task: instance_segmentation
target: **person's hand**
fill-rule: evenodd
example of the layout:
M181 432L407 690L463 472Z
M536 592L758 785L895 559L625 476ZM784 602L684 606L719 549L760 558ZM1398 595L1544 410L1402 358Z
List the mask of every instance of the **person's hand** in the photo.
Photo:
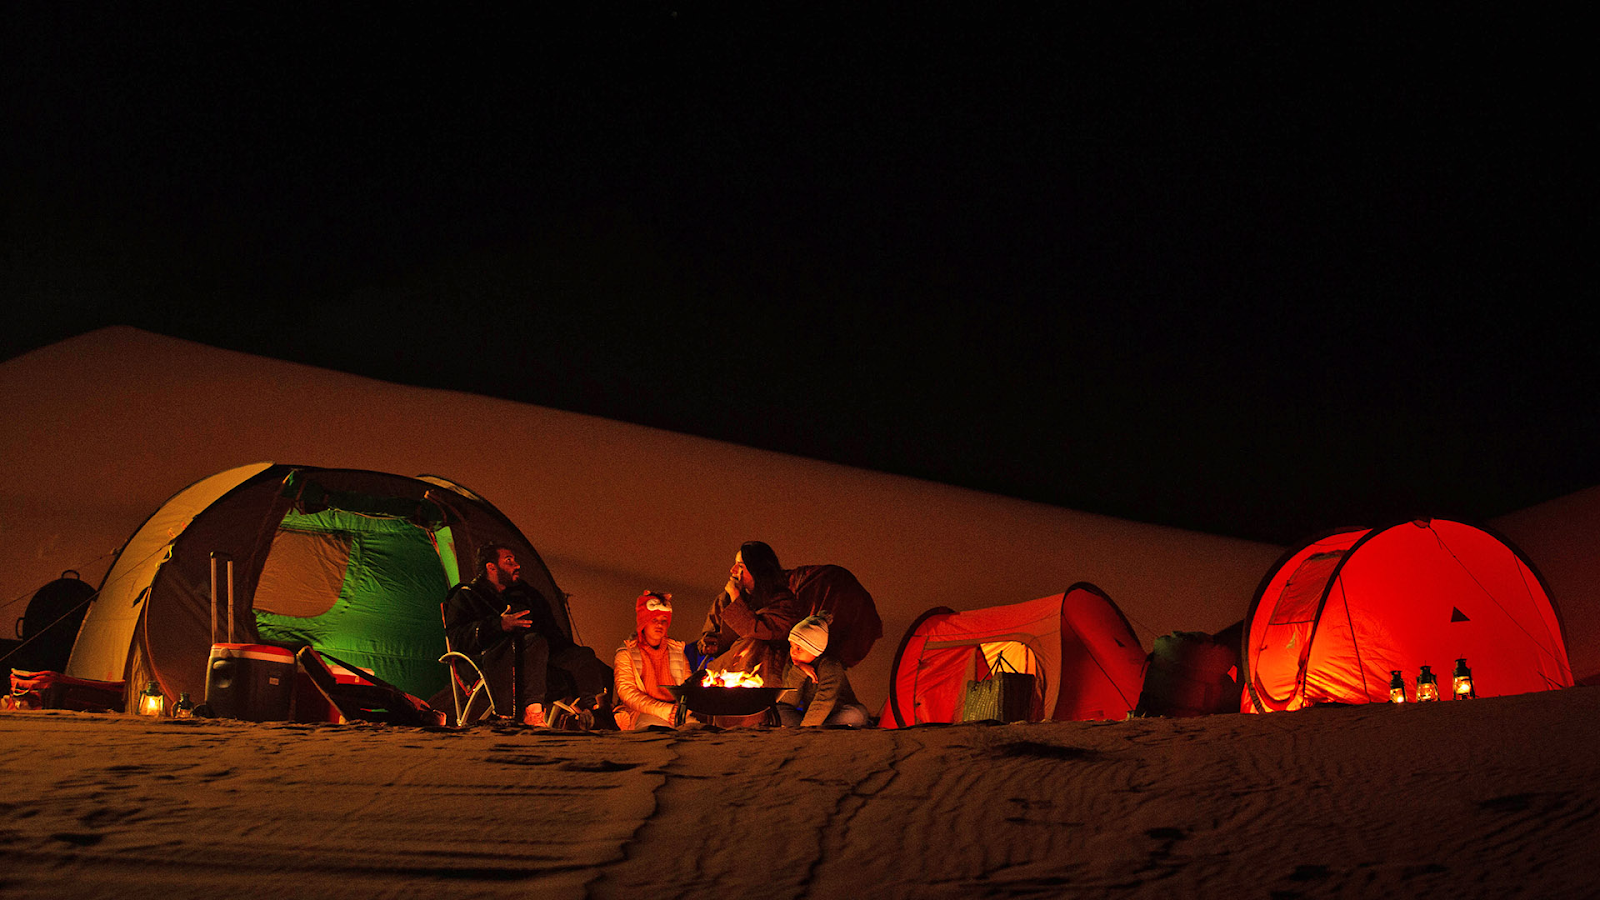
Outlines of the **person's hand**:
M718 642L715 636L708 635L703 637L699 642L700 651L703 656L708 657L715 657L718 652Z
M530 614L530 610L523 610L512 612L509 606L500 616L500 626L502 631L509 632L520 629L526 629L531 628L532 624L526 617Z

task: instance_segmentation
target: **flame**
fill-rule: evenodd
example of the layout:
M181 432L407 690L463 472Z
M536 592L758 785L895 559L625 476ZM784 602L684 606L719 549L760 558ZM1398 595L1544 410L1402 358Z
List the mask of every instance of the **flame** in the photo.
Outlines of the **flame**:
M702 679L702 686L711 687L743 688L750 687L763 687L763 680L759 674L759 664L755 669L748 673L740 671L725 671L717 672L707 671Z

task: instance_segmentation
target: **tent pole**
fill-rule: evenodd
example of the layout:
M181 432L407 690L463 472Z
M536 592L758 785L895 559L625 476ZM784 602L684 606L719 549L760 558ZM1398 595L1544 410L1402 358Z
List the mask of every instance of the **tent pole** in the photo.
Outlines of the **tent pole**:
M228 643L235 643L234 579L234 563L230 556L226 562L226 571L228 610Z
M217 555L213 552L210 559L210 591L211 607L210 640L212 644L216 643L218 620L217 600L218 594L218 578Z

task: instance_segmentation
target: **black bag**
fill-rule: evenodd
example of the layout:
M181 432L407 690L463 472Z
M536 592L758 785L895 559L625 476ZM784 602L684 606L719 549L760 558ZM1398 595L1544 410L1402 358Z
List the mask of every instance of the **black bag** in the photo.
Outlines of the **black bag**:
M997 659L995 669L987 679L967 681L961 721L972 722L993 720L1005 723L1028 720L1034 692L1035 675L1016 672L1001 655Z

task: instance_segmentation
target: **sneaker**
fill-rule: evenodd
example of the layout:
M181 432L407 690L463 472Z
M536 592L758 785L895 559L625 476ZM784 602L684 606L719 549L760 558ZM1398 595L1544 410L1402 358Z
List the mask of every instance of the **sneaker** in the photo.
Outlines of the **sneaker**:
M542 704L538 703L532 703L525 707L521 720L522 724L531 727L543 727L546 723Z

